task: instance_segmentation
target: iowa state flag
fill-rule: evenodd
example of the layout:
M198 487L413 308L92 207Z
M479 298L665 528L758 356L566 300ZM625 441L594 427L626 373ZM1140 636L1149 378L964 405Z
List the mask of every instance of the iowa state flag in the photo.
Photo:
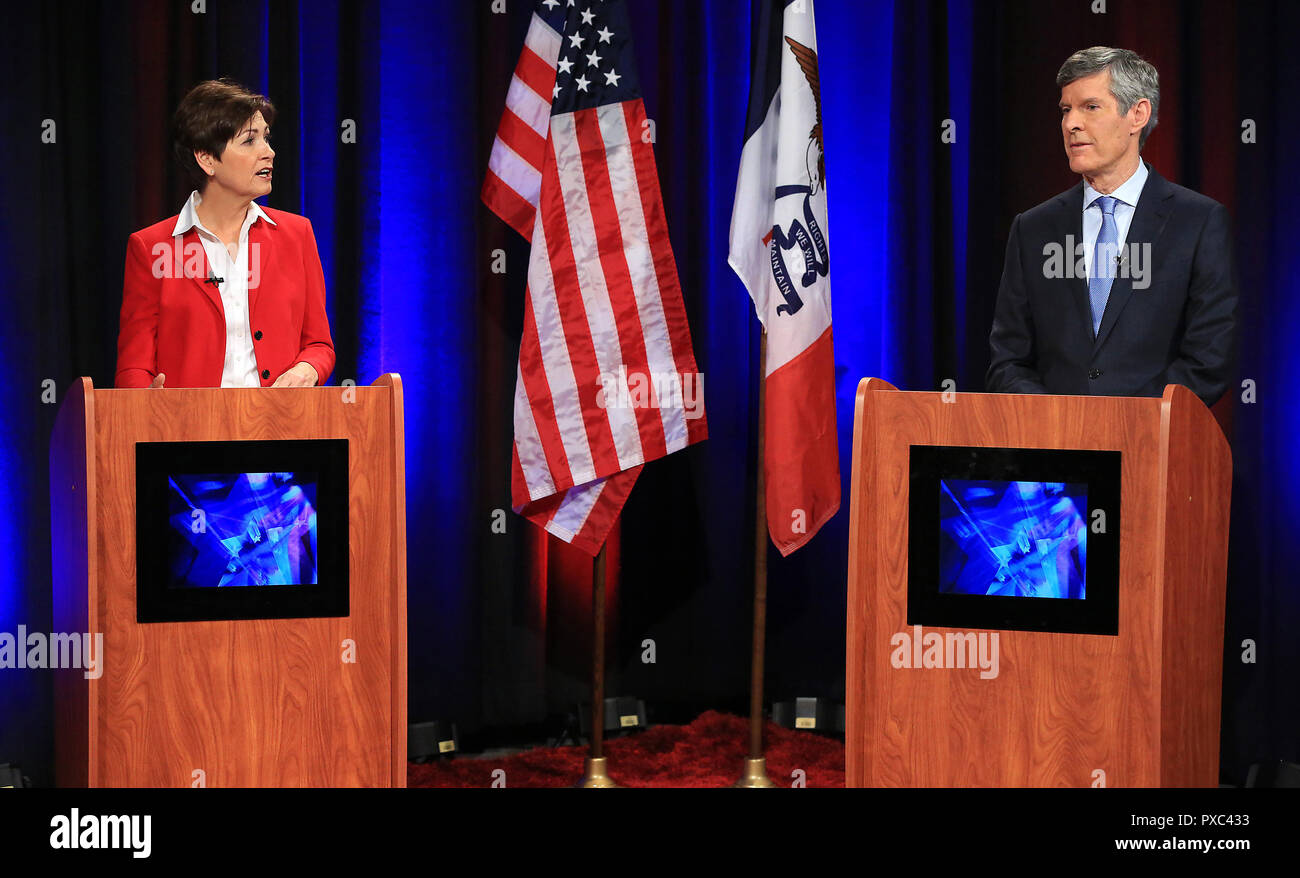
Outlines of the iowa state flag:
M707 438L702 378L697 368L665 216L647 118L640 91L626 11L621 0L580 3L538 0L509 91L481 193L486 206L532 242L515 398L512 504L516 511L558 537L595 556L606 539L643 465Z
M753 0L752 72L746 129L730 231L729 263L746 285L767 335L764 432L767 517L770 537L784 556L804 545L839 508L840 497L826 210L826 183L813 0Z

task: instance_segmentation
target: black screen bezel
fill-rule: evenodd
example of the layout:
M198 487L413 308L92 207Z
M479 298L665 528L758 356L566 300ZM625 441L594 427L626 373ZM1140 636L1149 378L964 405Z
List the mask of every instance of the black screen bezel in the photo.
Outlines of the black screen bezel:
M910 450L907 624L971 629L1012 630L1107 635L1118 635L1119 610L1121 453L1117 451L960 446L911 445ZM939 593L940 520L940 479L1086 483L1088 499L1087 598L1074 599L951 594ZM1105 531L1099 534L1092 529L1093 511L1105 510Z
M348 439L313 439L309 440L252 440L136 443L136 505L137 619L139 623L330 617L349 616ZM317 584L300 585L248 586L233 588L170 588L166 549L168 522L168 476L173 474L210 473L286 472L309 471L317 472Z

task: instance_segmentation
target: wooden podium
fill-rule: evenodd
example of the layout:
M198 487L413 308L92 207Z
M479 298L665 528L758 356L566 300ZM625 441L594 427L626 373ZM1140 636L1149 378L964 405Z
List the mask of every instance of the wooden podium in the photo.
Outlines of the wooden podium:
M1227 441L1208 409L1187 388L1171 384L1160 398L901 392L878 378L863 379L857 394L853 444L848 589L846 700L846 786L853 787L1106 786L1110 787L1217 786L1219 733L1231 461ZM893 667L891 637L908 629L909 459L911 445L1108 450L1121 452L1118 634L1111 636L1012 630L999 632L1001 666L995 679L985 679L974 670Z
M86 377L72 386L57 415L50 456L55 631L103 633L102 675L90 680L80 668L55 672L56 780L59 786L122 787L342 786L405 787L407 740L405 501L402 386L399 376L386 373L371 386L258 389L95 389ZM347 616L137 623L136 442L346 439L347 468L348 612Z

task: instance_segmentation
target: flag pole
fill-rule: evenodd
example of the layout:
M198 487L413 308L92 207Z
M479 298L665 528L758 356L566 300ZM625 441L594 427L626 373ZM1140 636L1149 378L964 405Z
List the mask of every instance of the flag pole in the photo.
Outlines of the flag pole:
M619 786L609 777L607 770L607 760L604 754L604 719L605 629L606 543L602 545L593 562L593 634L592 695L589 756L585 760L584 775L577 785L581 788L611 788Z
M754 598L752 640L750 706L749 750L740 779L733 786L744 788L770 788L776 785L767 777L763 743L763 706L766 605L768 531L765 497L765 433L766 331L760 330L759 389L756 470L754 567Z

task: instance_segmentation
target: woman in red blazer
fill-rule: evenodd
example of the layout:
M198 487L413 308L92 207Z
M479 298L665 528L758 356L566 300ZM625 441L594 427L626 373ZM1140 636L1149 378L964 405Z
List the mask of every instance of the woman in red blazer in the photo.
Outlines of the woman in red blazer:
M322 384L333 370L335 356L325 305L324 277L311 224L305 217L259 206L254 200L271 192L274 152L268 140L275 110L268 100L224 79L200 83L182 101L174 119L176 157L197 186L179 215L132 234L128 243L115 384L119 387L290 387Z

